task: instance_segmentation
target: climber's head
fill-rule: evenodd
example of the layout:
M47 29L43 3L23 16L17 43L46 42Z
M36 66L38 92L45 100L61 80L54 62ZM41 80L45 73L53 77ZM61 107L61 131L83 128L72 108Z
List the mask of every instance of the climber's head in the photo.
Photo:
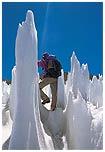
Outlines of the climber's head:
M45 52L45 54L44 52L42 58L45 60L49 57L49 53Z

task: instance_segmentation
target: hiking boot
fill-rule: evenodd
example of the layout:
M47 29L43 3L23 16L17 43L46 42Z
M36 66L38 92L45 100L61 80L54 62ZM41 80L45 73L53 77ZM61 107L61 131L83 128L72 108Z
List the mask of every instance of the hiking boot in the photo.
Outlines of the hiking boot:
M45 99L47 100L43 100L42 104L45 104L50 102L50 99Z
M56 107L56 103L52 102L51 105L51 110L54 111Z

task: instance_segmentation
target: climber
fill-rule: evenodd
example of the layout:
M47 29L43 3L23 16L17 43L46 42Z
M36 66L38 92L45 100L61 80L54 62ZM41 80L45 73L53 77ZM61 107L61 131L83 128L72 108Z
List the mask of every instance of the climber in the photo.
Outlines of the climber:
M42 68L43 72L41 76L40 75L41 81L39 84L41 99L43 100L42 104L45 104L50 102L50 99L49 98L42 90L44 87L50 84L51 91L52 95L51 110L54 111L56 107L57 101L57 85L58 77L61 76L61 68L62 68L60 63L56 58L54 55L51 55L46 52L47 53L43 53L42 59L39 61L38 62L38 66Z

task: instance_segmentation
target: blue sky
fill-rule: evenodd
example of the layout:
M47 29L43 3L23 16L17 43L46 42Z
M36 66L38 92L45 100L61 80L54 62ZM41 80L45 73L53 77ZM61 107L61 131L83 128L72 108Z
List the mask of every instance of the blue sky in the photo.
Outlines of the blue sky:
M35 16L35 21L36 27L38 34L38 58L40 59L44 51L48 51L49 53L54 54L58 57L62 64L64 71L70 71L70 58L74 50L81 64L83 63L87 63L89 68L89 72L96 75L103 74L103 39L102 41L103 35L103 3L99 2L61 2L40 2L32 3L34 2L25 3L27 2L22 3L18 2L19 3L13 2L3 2L2 5L2 79L11 79L11 71L15 63L15 41L17 32L18 24L25 20L26 13L29 9L33 11Z

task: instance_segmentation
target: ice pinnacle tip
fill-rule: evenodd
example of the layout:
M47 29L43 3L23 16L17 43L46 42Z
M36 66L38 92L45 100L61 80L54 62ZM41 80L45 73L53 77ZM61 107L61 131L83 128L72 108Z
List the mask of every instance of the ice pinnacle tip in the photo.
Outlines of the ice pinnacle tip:
M33 22L34 20L34 16L32 11L30 10L28 10L26 16L26 22Z
M72 56L75 56L75 53L74 50Z

